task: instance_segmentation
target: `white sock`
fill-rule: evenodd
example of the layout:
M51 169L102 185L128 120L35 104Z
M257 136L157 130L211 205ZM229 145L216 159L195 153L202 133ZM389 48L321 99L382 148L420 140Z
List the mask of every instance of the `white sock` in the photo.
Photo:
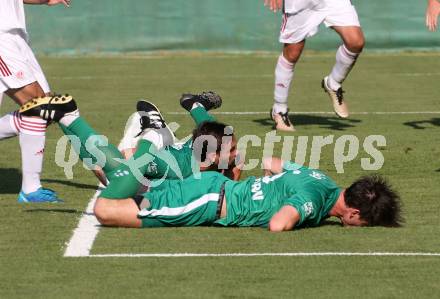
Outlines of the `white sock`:
M66 126L66 127L73 123L80 115L79 110L74 111L69 113L66 113L59 121L62 125Z
M329 76L327 81L328 87L335 91L339 89L343 81L345 80L356 61L356 60L360 53L354 53L348 50L345 45L341 45L338 49L336 53L336 62Z
M20 123L20 127L19 140L21 149L22 163L22 173L23 177L22 182L22 191L25 193L30 193L35 191L41 187L40 176L42 169L45 140L46 121L40 118L36 118L21 116Z
M0 140L3 139L13 137L18 135L19 131L19 122L18 113L19 112L15 111L0 118Z
M156 130L154 129L150 129L152 130L148 130L144 133L143 134L141 138L149 141L155 145L157 149L161 149L164 146L163 139L162 135Z
M294 65L296 64L290 62L281 54L278 59L278 61L275 70L275 79L274 98L273 113L283 113L287 112L288 107L287 102L289 90L294 73Z

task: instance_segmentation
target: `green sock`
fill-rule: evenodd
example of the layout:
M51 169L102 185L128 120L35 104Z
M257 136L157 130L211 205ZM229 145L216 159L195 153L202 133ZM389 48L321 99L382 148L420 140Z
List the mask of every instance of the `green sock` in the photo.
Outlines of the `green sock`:
M149 141L145 140L140 140L136 151L132 157L110 172L106 173L107 178L111 184L102 192L100 196L111 199L117 199L133 197L137 192L141 183L147 179L144 177L149 175L149 165L155 158L156 147Z
M105 144L103 139L90 126L82 117L79 117L66 128L63 129L62 125L60 125L64 132L69 132L74 135L75 135L80 139L81 143L80 158L91 158L94 164L98 161L97 157L88 151L87 152L86 143L89 138L95 138L93 144L105 157L105 162L103 165L99 165L103 170L106 174L111 172L118 168L121 163L115 159L125 159L117 148L117 147L109 143L106 145L100 145Z
M206 109L203 107L199 106L195 108L191 110L190 109L190 114L197 126L204 122L209 121L216 121L216 119L208 113Z
M141 139L138 143L138 145L136 151L133 155L132 159L137 159L142 156L146 153L149 153L152 157L153 158L155 157L158 150L157 149L151 142L147 140ZM139 165L141 166L139 168L141 172L145 174L145 176L149 176L148 169L148 164L144 165Z
M150 162L154 161L157 153L157 149L150 141L141 139L138 143L137 149L133 155L130 159L128 159L126 163L120 163L108 173L106 173L108 179L111 181L114 177L110 174L126 171L132 172L127 164L134 163L132 167L138 169L141 174L145 176L152 176L156 173L149 173L149 167ZM143 157L145 153L149 153L147 156ZM137 160L141 158L145 158L141 160Z
M59 123L58 124L60 128L63 132L69 139L75 151L79 156L82 161L86 158L93 159L93 158L85 149L85 148L82 144L78 145L77 143L71 141L73 140L72 136L77 136L72 132L65 126Z

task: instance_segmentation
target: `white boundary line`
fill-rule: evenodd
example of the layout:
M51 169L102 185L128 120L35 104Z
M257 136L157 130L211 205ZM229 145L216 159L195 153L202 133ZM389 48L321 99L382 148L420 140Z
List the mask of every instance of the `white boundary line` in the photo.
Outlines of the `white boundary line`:
M291 252L289 253L226 253L222 254L210 253L163 253L141 254L97 254L89 255L89 257L106 258L114 258L127 257L131 258L136 257L171 258L192 257L259 257L263 256L270 257L295 257L318 256L393 256L397 256L434 257L440 257L440 253L407 252Z
M440 111L378 111L374 112L350 112L351 115L415 115L420 114L418 115L429 114L440 114ZM214 111L210 112L211 114L224 115L264 115L269 114L269 110L267 111L253 111L255 112L249 111ZM301 114L315 114L332 115L336 113L329 111L304 111L302 112L290 112L288 113L294 115ZM183 115L189 112L165 112L166 114L175 115Z
M74 231L72 236L70 240L67 244L66 249L64 253L64 257L85 257L90 256L90 251L92 248L95 239L98 233L99 233L100 225L93 213L94 204L101 190L99 188L91 199L86 209L86 211L81 217L77 227Z

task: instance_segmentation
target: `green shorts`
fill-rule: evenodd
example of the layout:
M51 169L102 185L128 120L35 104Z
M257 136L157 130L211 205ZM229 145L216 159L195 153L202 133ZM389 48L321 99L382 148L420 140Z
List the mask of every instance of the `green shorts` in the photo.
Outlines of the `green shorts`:
M220 173L214 172L203 172L197 177L191 176L183 180L169 180L165 181L159 186L145 193L143 197L150 201L150 207L140 210L138 216L142 221L142 227L149 227L178 226L202 226L211 225L218 219L218 209L221 190L223 185L228 179Z

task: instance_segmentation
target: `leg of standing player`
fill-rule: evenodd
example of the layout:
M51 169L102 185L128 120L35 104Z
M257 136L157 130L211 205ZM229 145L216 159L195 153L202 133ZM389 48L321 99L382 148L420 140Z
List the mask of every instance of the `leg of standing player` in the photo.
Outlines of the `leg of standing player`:
M20 115L16 112L2 117L0 123L0 139L19 135L19 143L21 148L22 168L23 177L21 190L18 200L20 202L37 202L46 201L53 202L58 200L56 194L51 190L42 188L40 179L40 175L42 170L44 147L45 143L46 121L38 117L29 117ZM0 50L0 91L5 93L18 104L21 105L33 98L44 96L49 92L49 87L44 75L33 53L22 34L2 33L0 36L0 42L2 46Z
M295 130L288 116L288 98L289 92L294 76L294 72L295 66L299 59L304 48L306 39L307 38L317 33L319 24L324 20L323 12L318 9L306 9L294 14L284 13L280 32L279 41L284 45L283 50L277 61L275 72L274 97L274 103L270 115L274 121L276 130L289 131Z
M336 53L336 61L329 75L324 78L321 84L324 90L329 96L332 102L334 111L339 117L344 118L349 116L348 108L343 93L342 84L355 64L358 57L362 51L365 43L363 33L361 28L356 10L349 0L330 2L328 10L329 12L326 16L324 22L326 26L331 28L340 35L343 42L338 49Z
M305 40L295 43L288 43L284 44L282 55L279 56L275 70L274 104L271 111L271 116L275 122L277 130L290 131L294 131L294 128L289 119L288 114L288 97L289 91L294 74L294 68L300 57L305 44Z

